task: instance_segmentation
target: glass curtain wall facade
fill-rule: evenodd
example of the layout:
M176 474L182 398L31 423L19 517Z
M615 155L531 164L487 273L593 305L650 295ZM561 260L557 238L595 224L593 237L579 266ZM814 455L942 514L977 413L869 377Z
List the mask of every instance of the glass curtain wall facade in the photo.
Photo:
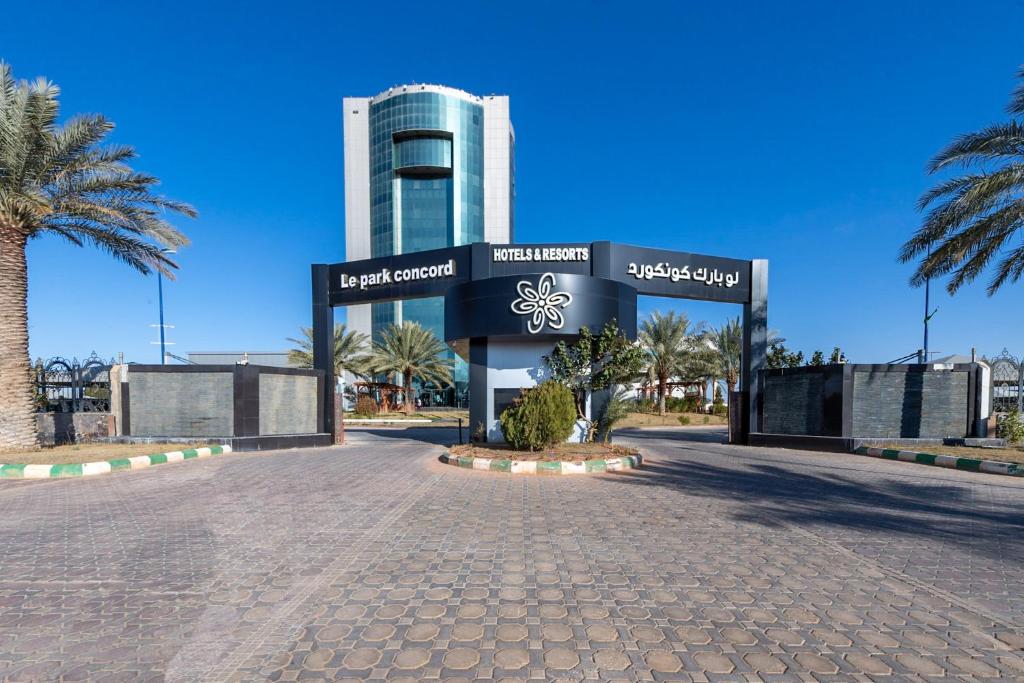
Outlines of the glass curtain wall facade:
M447 86L421 84L396 86L373 97L344 97L345 219L346 259L354 260L461 245L477 241L512 243L514 188L514 134L509 115L509 97L500 95L477 96ZM421 299L384 304L347 306L347 327L377 340L388 325L406 320L418 322L443 339L443 300ZM425 405L465 405L468 388L468 371L464 362L451 353L455 371L456 389L422 388L418 395Z
M484 177L485 106L482 99L450 88L409 86L369 99L366 113L369 193L369 258L466 244L485 240L484 217L485 190ZM371 338L377 340L389 324L415 320L443 340L444 333L443 298L431 298L371 305L369 318ZM415 387L423 405L467 405L468 367L453 351L448 354L454 366L455 388Z

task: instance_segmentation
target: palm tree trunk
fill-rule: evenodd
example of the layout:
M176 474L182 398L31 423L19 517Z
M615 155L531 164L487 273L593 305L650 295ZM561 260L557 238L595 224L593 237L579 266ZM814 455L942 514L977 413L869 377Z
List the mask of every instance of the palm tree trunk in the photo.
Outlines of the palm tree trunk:
M17 230L0 222L0 447L30 449L38 446L38 436L36 428L33 385L30 374L31 365L28 351L26 238Z
M661 416L665 415L666 409L667 378L659 377L659 415Z
M405 387L404 397L405 401L404 410L407 415L411 415L413 411L414 402L412 390L412 371L405 371L403 374L403 379Z

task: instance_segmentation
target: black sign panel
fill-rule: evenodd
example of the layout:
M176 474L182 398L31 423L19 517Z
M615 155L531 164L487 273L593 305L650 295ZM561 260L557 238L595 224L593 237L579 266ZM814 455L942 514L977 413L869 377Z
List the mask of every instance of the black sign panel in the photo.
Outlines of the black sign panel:
M613 318L628 338L636 338L636 290L622 283L585 275L548 273L498 277L468 282L451 289L445 298L445 340L450 342L477 337L504 337L544 339L560 336L575 336L583 326L596 332Z
M751 261L602 242L589 243L503 245L482 243L329 265L330 280L329 302L334 306L446 295L450 287L468 281L508 276L548 273L599 277L620 282L636 289L640 294L736 303L747 303L750 297Z
M590 275L592 265L591 245L587 243L568 243L566 244L491 244L489 252L490 258L490 276L498 276L551 272Z
M470 245L417 252L407 254L333 264L329 268L329 303L334 306L438 296L443 296L451 286L467 281L470 276Z
M624 245L608 244L608 272L599 274L637 288L638 294L741 303L749 302L750 295L751 261ZM600 243L595 243L595 252L603 251L596 248ZM600 258L602 254L596 253L595 257ZM595 267L595 275L600 273Z

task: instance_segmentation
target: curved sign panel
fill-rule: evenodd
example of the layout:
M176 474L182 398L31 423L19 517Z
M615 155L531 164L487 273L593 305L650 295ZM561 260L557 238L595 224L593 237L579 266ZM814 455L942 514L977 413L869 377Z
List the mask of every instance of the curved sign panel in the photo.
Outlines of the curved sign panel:
M467 281L506 276L550 273L589 276L618 281L633 287L639 294L748 304L751 290L751 261L602 242L588 243L506 245L481 243L329 265L329 303L334 306L445 295L450 287Z
M450 289L445 299L445 337L448 342L475 337L524 337L542 339L550 336L575 335L584 326L596 331L613 318L630 339L636 337L636 290L624 284L587 275L545 273L537 275L496 277L464 283Z

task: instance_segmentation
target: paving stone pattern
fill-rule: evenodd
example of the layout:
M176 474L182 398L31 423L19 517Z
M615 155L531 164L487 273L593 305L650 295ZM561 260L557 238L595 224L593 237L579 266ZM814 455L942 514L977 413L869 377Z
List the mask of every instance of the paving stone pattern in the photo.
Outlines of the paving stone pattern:
M0 481L0 680L608 680L778 681L967 680L1024 678L1024 481L858 457L730 447L716 443L721 433L702 429L632 432L624 439L643 448L648 460L640 471L582 477L525 477L452 468L435 461L442 449L415 438L442 440L443 430L351 431L345 448L237 455L86 480Z

